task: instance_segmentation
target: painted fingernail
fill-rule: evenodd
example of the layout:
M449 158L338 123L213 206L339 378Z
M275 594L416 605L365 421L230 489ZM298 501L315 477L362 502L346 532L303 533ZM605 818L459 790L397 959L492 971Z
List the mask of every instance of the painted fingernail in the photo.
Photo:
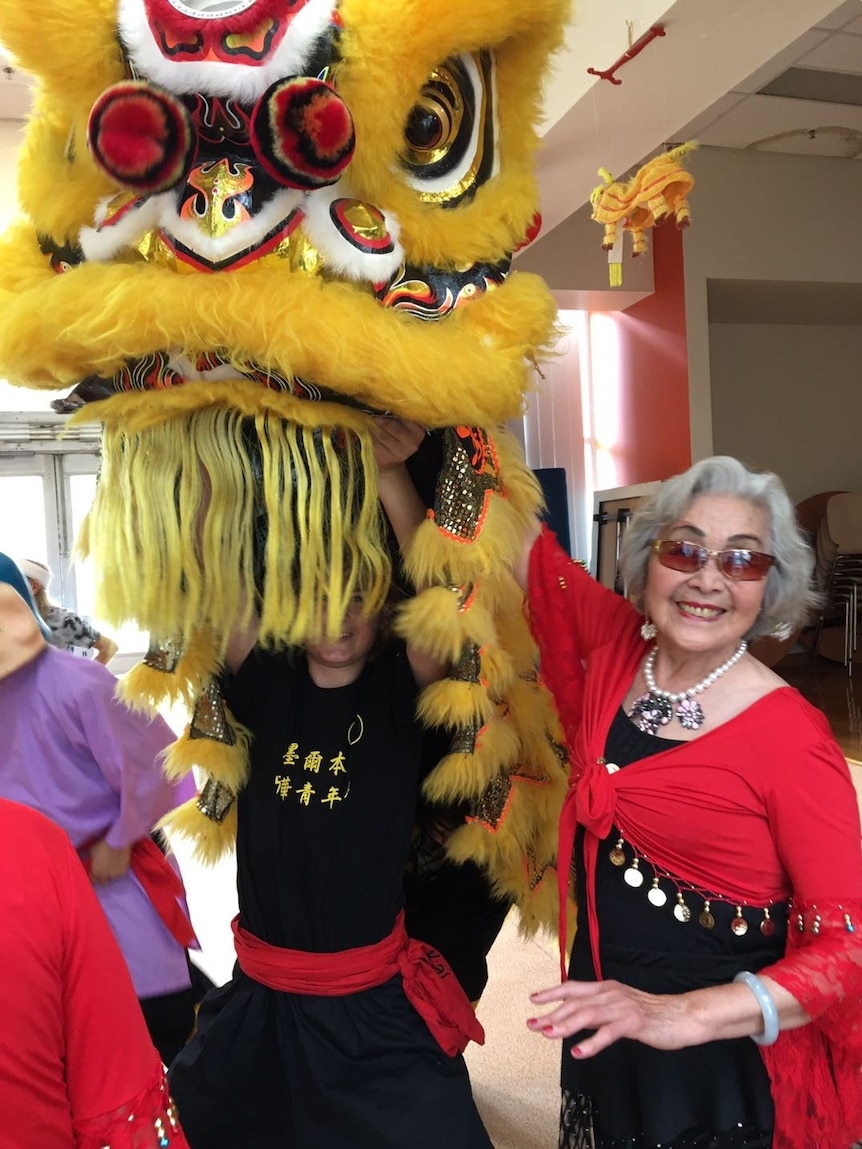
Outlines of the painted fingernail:
M534 1026L538 1024L538 1019L536 1018L531 1018L527 1020L527 1025L530 1026Z
M554 1029L554 1025L547 1025L542 1027L542 1031L544 1034L548 1034L552 1033Z
M571 1053L574 1058L579 1058L583 1057L583 1050L579 1047L573 1047Z

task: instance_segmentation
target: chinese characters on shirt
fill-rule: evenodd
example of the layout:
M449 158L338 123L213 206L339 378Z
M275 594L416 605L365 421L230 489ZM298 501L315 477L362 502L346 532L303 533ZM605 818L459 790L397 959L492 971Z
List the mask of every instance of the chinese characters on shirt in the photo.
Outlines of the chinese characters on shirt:
M328 806L330 810L347 799L350 791L346 754L340 749L327 763L319 750L313 747L304 753L298 742L292 741L283 753L281 764L282 768L274 777L275 794L280 801L293 800L305 807L320 804ZM364 726L361 716L357 715L348 732L348 742L352 745L361 738Z

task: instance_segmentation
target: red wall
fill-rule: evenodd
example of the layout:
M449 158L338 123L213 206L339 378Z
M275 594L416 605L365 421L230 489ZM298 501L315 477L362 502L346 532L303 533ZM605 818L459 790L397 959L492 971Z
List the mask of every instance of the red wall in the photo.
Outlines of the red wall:
M615 353L605 364L596 359L594 350L592 385L595 405L601 405L605 397L616 407L612 454L617 482L609 485L623 486L662 479L686 469L691 464L683 250L683 235L672 222L649 232L654 258L655 294L624 311L591 318L615 323L617 335ZM611 369L617 378L601 377Z

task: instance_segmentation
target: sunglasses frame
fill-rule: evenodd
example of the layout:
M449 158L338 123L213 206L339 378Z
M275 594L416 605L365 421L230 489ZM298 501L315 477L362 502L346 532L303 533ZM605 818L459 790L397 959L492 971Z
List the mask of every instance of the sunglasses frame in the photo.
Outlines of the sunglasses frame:
M755 582L765 580L775 563L774 556L748 548L732 547L710 550L701 544L686 539L654 539L650 545L661 565L668 569L684 574L693 574L703 569L710 560L714 559L721 574L731 582ZM697 565L690 571L683 570L664 561L668 556L662 551L662 547L669 543L692 548L698 559ZM762 571L755 565L748 564L741 567L730 567L733 571L754 572L754 578L731 573L723 566L722 559L723 555L737 555L756 556L758 561L767 560Z

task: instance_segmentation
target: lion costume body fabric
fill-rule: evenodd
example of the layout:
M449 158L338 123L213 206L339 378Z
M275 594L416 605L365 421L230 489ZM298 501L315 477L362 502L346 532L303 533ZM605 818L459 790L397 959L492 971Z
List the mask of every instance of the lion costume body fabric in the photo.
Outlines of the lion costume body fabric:
M422 717L452 730L451 750L426 784L432 799L470 801L471 817L452 839L451 853L488 865L499 893L518 898L526 927L554 917L556 817L567 777L556 719L535 671L535 651L510 571L527 519L540 506L539 490L501 424L520 413L532 363L553 338L555 306L540 279L511 271L511 254L535 233L534 124L545 63L560 41L567 0L439 0L433 7L405 0L242 0L58 0L49 7L0 0L0 39L38 83L19 173L25 218L0 243L0 370L13 381L34 388L77 390L83 417L103 424L103 468L81 548L96 562L100 614L115 625L132 618L152 636L149 656L122 684L132 704L153 708L167 698L187 698L193 718L167 761L173 774L200 767L210 779L176 823L212 859L231 843L246 764L244 735L226 710L215 678L239 601L260 609L262 641L287 646L319 631L361 584L373 609L385 596L391 572L378 506L369 425L372 414L392 414L440 430L445 448L434 505L407 555L408 574L425 589L402 612L401 627L453 662L452 674L423 695Z

